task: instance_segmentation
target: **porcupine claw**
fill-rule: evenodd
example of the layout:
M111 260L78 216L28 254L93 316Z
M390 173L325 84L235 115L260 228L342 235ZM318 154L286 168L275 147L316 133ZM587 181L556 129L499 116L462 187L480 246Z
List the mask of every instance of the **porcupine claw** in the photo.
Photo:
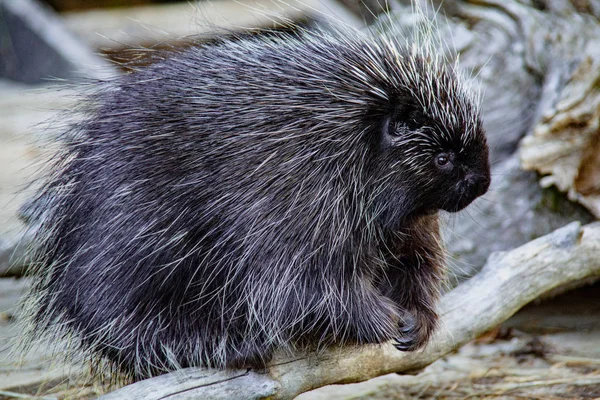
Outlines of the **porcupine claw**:
M411 313L406 313L399 325L400 325L400 337L396 338L397 343L393 343L395 348L401 351L411 351L415 349L418 342L419 342L418 338L419 332L417 320Z

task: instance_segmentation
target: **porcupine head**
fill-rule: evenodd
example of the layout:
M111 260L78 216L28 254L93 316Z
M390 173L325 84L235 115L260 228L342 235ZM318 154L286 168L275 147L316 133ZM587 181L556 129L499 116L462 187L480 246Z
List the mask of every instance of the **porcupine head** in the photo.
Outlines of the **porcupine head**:
M109 80L89 99L88 117L73 125L37 199L38 245L33 253L32 288L24 299L33 335L68 336L86 353L107 361L136 380L188 366L233 367L264 367L277 348L394 342L399 350L414 350L425 345L437 323L435 308L443 269L437 211L458 212L487 190L490 182L488 150L477 106L456 66L447 63L427 41L411 41L393 33L351 32L342 29L225 39L168 54L149 67Z

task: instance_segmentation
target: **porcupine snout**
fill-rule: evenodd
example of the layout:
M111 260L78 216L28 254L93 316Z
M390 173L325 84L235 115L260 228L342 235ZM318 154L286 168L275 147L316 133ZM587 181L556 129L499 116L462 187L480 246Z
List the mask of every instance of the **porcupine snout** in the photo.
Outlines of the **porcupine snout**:
M474 199L486 193L488 189L490 184L490 180L489 176L476 172L468 172L465 176L463 180L463 185L465 193L468 198Z
M465 173L463 179L458 182L455 188L458 201L451 211L460 211L466 207L478 197L486 193L489 187L491 180L489 174L484 174L478 171L470 171Z

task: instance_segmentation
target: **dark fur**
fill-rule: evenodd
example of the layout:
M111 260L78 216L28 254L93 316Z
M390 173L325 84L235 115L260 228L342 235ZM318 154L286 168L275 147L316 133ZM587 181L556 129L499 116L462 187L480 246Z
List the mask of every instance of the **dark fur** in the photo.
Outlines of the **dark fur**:
M136 73L117 78L89 100L96 108L70 131L63 155L39 195L40 245L35 254L38 267L29 300L34 329L76 337L84 348L138 379L193 364L220 367L263 367L276 348L321 347L336 344L380 343L395 339L400 350L413 350L425 345L437 323L435 308L444 264L436 212L441 209L457 212L486 191L489 184L488 150L477 111L451 68L435 64L427 53L412 55L393 37L393 48L378 37L349 38L321 33L292 38L249 38L190 48ZM435 165L437 154L451 153L453 168ZM424 90L435 90L433 103L428 95ZM416 78L399 72L409 68Z

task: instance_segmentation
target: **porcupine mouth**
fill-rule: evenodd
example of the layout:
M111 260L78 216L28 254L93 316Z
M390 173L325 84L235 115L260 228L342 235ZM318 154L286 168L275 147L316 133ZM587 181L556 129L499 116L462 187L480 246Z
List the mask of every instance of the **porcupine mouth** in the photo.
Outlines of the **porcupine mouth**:
M469 198L463 197L462 199L452 204L446 205L441 208L444 210L450 212L458 212L464 209L469 205L476 199L474 198Z
M462 210L472 203L477 198L486 193L490 184L490 178L481 176L475 179L471 179L470 182L459 184L456 190L456 194L452 197L458 200L453 202L449 202L442 207L443 210L450 212L457 212Z

